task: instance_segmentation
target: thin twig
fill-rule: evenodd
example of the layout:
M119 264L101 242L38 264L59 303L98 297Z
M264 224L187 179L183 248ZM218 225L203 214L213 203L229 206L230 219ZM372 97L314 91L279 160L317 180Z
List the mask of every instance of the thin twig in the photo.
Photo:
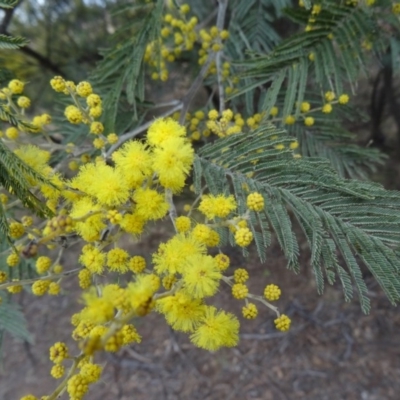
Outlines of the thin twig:
M224 91L222 80L222 50L217 52L216 57L217 79L218 84L219 102L219 109L220 115L224 110L225 106ZM226 11L227 10L228 0L218 0L219 4L219 7L217 19L217 25L218 31L222 31L224 27L224 23Z

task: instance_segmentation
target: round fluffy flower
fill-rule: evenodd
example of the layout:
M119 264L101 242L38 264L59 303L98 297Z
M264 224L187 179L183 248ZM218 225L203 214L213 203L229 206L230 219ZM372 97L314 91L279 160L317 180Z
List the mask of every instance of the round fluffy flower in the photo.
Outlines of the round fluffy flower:
M327 101L329 102L334 100L336 96L334 92L332 91L327 91L324 96L326 100Z
M304 124L307 126L311 126L315 124L314 123L315 121L313 117L308 116L308 118L307 116L304 120Z
M274 323L277 329L281 331L288 331L290 327L291 321L289 317L284 314L281 315L281 316L274 320Z
M163 195L159 193L155 190L147 188L139 188L134 192L133 199L136 204L135 212L141 217L145 220L157 220L162 218L168 213L169 206L165 199Z
M7 257L6 262L8 266L12 267L17 266L20 260L19 255L15 253L12 253Z
M97 248L91 245L87 245L82 248L82 253L79 258L79 262L83 265L92 273L101 274L103 271L106 258L106 255Z
M80 374L81 375L85 378L88 383L92 383L97 382L100 378L102 370L102 367L99 365L88 362L89 363L86 363L81 367Z
M239 337L239 321L234 315L221 310L220 312L214 307L207 307L204 317L201 319L201 323L190 337L191 341L197 346L211 351L217 351L221 346L232 347L238 344Z
M112 158L115 163L116 168L126 181L130 188L136 188L141 185L146 178L150 177L153 171L151 167L152 161L150 153L147 147L142 143L138 141L129 141L123 145L120 149L113 153ZM117 141L118 137L114 134ZM110 134L106 137L109 138Z
M332 108L333 109L331 104L328 103L326 104L322 107L322 112L328 114L332 112Z
M179 233L186 232L189 230L190 230L191 224L191 219L185 216L179 216L181 217L177 217L175 221L176 228Z
M67 387L67 391L70 396L71 399L81 400L88 390L88 383L87 378L79 374L76 375L73 375L68 381Z
M18 138L19 134L18 129L14 127L10 127L6 129L5 134L9 139L14 140Z
M255 193L250 193L247 197L247 207L251 210L255 211L259 211L263 210L264 206L264 200L263 196L259 193L257 192L253 192Z
M20 96L17 101L17 105L22 108L28 108L30 106L31 102L29 98L25 96Z
M249 279L249 275L246 269L242 268L239 268L234 271L234 279L235 283L244 283Z
M106 226L103 221L104 217L98 212L101 208L100 205L95 204L89 197L84 197L72 203L74 204L70 213L71 218L80 220L75 222L74 228L76 231L84 240L89 242L94 241L99 239L100 233Z
M63 365L57 364L53 366L50 373L53 378L58 379L60 378L64 375L65 371L65 367Z
M245 319L252 319L256 318L258 314L258 310L255 304L251 303L248 303L247 305L242 308L242 313Z
M25 396L24 395L21 399L20 397L20 400L37 400L39 399L35 396L30 394Z
M90 126L90 133L98 135L103 133L104 129L104 127L102 123L97 121L93 122L92 122Z
M275 301L279 299L281 294L281 290L280 289L277 285L271 284L269 285L267 285L264 291L264 295L267 300L271 301Z
M41 296L45 294L47 291L49 287L50 283L50 281L46 280L38 280L32 284L32 293L37 296Z
M300 107L301 111L302 112L304 113L309 111L311 106L310 107L310 103L306 102L302 102Z
M122 273L126 272L128 268L127 264L129 256L129 255L125 250L118 248L114 248L107 253L107 265L111 271Z
M141 337L138 333L135 327L131 324L127 324L122 327L121 332L123 336L123 344L126 345L133 343L140 343L141 341Z
M206 307L200 299L194 299L190 296L182 291L177 291L174 296L168 296L157 301L157 310L164 315L169 325L171 325L173 329L185 332L192 332L199 323L199 322L204 315Z
M347 94L344 94L340 95L338 100L339 104L342 104L343 105L348 103L349 101L349 96Z
M199 210L209 219L213 219L216 217L225 218L233 211L237 208L236 201L232 195L228 196L220 195L215 196L213 195L204 195L199 206Z
M61 289L59 283L55 282L51 282L48 289L48 294L51 295L57 295L59 294Z
M236 244L237 244L241 247L245 247L249 245L253 239L253 235L249 228L240 228L235 232L235 236L234 236Z
M160 244L157 252L153 254L153 261L155 269L159 274L163 273L167 273L172 275L183 270L187 258L194 255L200 255L205 253L206 249L205 245L197 240L191 235L177 234L168 241Z
M86 101L87 105L91 108L99 106L101 106L102 102L102 101L99 95L97 94L89 94L86 99Z
M153 146L158 146L162 144L166 140L171 138L182 137L186 135L186 128L171 118L163 119L165 118L161 118L155 120L148 130L147 137L148 142Z
M129 194L129 187L120 174L113 168L101 162L94 164L89 164L81 168L78 176L73 179L72 183L72 187L76 188L90 195L95 197L98 202L102 205L113 207L123 204L128 200Z
M25 233L25 229L23 225L21 223L17 222L12 222L11 224L10 222L9 229L10 237L14 239L18 239L20 237Z
M207 255L193 255L185 259L185 265L182 271L184 287L186 292L194 298L200 298L212 296L217 292L222 275L214 258Z
M248 290L247 286L241 283L235 283L232 287L232 294L234 298L238 299L242 299L246 298L248 294Z
M224 271L228 268L230 264L230 260L228 256L222 253L218 254L214 257L214 258L220 271Z
M136 213L132 214L128 213L123 216L121 222L120 220L120 225L123 230L129 233L138 235L142 233L144 228L145 221L143 217L142 217Z
M50 84L53 89L57 92L63 92L65 89L65 83L64 79L60 76L56 76L50 80Z
M92 88L90 83L85 81L82 81L77 85L76 90L77 94L82 97L86 97L92 94Z
M68 348L66 344L62 342L57 342L52 346L50 348L50 360L57 364L60 364L65 359L69 356L68 353Z
M194 151L192 145L188 141L178 137L177 137L164 140L161 145L154 149L153 154L153 170L158 174L161 185L175 192L179 192L184 185L186 176L189 174L194 158Z
M42 256L38 258L36 262L36 269L39 274L43 274L48 271L51 265L52 265L52 261L49 257L45 256Z
M285 124L290 125L294 124L296 121L295 117L293 115L289 115L285 117L284 122Z
M78 124L82 122L83 118L83 116L81 112L77 107L73 105L68 105L70 106L67 106L64 112L64 114L68 121L73 124Z
M146 267L146 260L141 256L133 256L129 261L128 266L131 271L137 274L143 272Z
M19 80L15 79L14 79L9 82L8 87L10 89L13 94L20 94L23 92L24 88L24 83Z

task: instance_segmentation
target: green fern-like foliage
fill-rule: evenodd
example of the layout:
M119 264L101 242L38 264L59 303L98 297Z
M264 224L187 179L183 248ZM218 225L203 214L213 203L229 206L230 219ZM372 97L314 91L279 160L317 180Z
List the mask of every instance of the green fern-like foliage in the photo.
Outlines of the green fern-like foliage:
M258 109L269 114L273 106L279 106L281 118L292 115L300 122L293 127L286 128L299 138L305 156L325 155L330 159L334 168L343 176L365 178L369 169L374 169L383 162L383 157L370 149L356 148L352 145L354 138L343 127L343 123L352 113L335 109L331 116L320 112L315 115L316 119L313 127L304 127L300 107L302 101L309 101L312 105L324 103L323 93L329 90L341 95L348 85L354 86L361 73L365 72L370 58L365 49L366 42L372 46L374 56L382 58L386 54L389 43L393 54L392 60L399 60L399 48L398 41L400 26L398 19L390 13L381 13L379 8L367 7L361 3L354 7L351 2L326 0L320 3L322 10L314 15L309 2L304 2L305 7L289 8L285 10L285 15L301 26L307 25L307 29L282 41L270 51L251 51L246 59L235 64L241 71L242 87L232 98L243 95L247 96L256 89L261 92ZM310 86L319 92L310 97ZM390 2L381 1L382 6L390 7ZM379 24L383 24L384 18L387 29L381 29Z
M349 301L353 295L353 283L357 289L362 310L367 313L370 308L367 288L362 275L361 264L365 265L375 277L392 303L397 304L400 299L400 259L397 250L400 245L400 193L386 191L382 186L375 183L342 179L332 168L328 160L317 158L294 158L289 146L293 139L271 124L247 134L234 135L202 147L195 162L195 186L198 192L204 181L212 194L233 192L238 200L239 214L246 211L246 195L253 190L263 194L265 201L265 210L260 213L253 213L249 220L260 259L266 261L266 250L270 243L271 232L274 232L288 261L288 268L299 272L299 244L293 229L292 216L297 221L306 237L311 249L311 263L317 283L318 292L323 293L325 279L332 285L338 276L343 287L345 299ZM286 150L276 150L276 144L286 144ZM347 268L342 267L338 254L343 261Z
M31 190L31 185L28 180L33 180L39 183L51 185L51 183L25 163L18 157L0 140L0 185L20 199L23 206L29 209L33 212L43 217L52 215L50 210L43 203ZM8 235L8 229L9 229L5 213L2 206L0 209L0 233Z
M28 42L27 40L21 37L13 37L8 35L0 34L0 49L17 49L21 47L26 45Z
M117 18L119 14L127 13L133 16L128 25L122 25L114 35L114 41L120 43L103 51L103 58L92 77L93 82L104 94L104 108L106 112L104 119L106 129L111 132L124 130L131 126L133 121L138 120L137 106L144 101L144 55L147 44L156 39L159 29L163 4L161 0L143 5L129 3L124 6L118 6L113 15ZM121 108L122 99L126 101L129 106L126 111ZM126 120L127 114L129 120L121 126L116 126L121 120Z
M32 343L33 339L27 328L26 319L19 306L14 302L3 302L0 306L0 346L5 332L10 333L13 337ZM7 296L2 295L2 299Z

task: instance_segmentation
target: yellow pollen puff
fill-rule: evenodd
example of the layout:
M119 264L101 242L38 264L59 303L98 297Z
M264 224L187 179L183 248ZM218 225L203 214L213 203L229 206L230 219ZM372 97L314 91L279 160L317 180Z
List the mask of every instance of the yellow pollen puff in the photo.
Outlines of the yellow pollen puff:
M257 192L253 192L255 193L250 193L247 197L247 206L250 210L257 211L261 211L264 207L264 200L263 196L259 193Z
M294 116L293 115L289 115L285 117L284 122L285 124L290 125L294 124L296 120Z
M36 296L42 296L46 293L48 288L49 288L50 282L50 281L41 280L33 283L32 288L32 293Z
M109 133L111 134L107 135L107 140L109 144L114 144L118 142L118 136L114 133Z
M254 319L256 318L258 314L258 310L255 304L251 303L248 304L242 308L242 315L247 319Z
M19 264L20 259L18 255L19 254L13 253L7 257L6 262L8 266L13 267Z
M93 145L96 149L100 149L104 147L105 146L105 142L104 140L100 138L96 138L95 140L94 138Z
M187 4L182 4L180 7L180 11L184 14L190 13L189 12L190 10L190 6Z
M326 101L328 101L329 102L334 100L336 96L334 92L332 91L327 91L324 96Z
M246 298L248 294L248 290L247 286L241 283L237 283L232 286L232 294L234 298L238 299L242 299Z
M63 365L57 364L53 366L50 373L53 378L58 379L60 378L64 375L65 371L65 367Z
M338 100L339 104L345 105L346 104L349 102L349 96L347 94L343 94L339 96Z
M39 274L43 274L48 271L51 265L52 265L52 261L49 257L45 256L42 256L38 258L36 262L36 269L38 273Z
M230 37L229 31L226 30L222 30L220 33L220 38L223 40L225 40L229 38L229 35Z
M12 140L14 140L18 138L19 137L19 133L17 128L13 127L9 127L11 128L7 128L5 132L6 137Z
M63 92L65 89L66 88L65 81L61 76L55 76L54 78L50 80L50 84L54 91L55 90L57 92Z
M222 117L228 121L231 121L232 120L234 115L233 114L232 110L231 109L227 109L222 112Z
M288 331L290 327L291 321L289 317L284 314L281 315L281 316L274 320L274 323L277 329L281 331Z
M15 79L9 82L8 87L13 94L20 94L23 92L24 88L24 83L19 80Z
M297 140L295 141L290 143L289 148L293 150L297 149L299 146L299 144Z
M208 112L208 118L212 121L216 121L219 116L219 114L217 110L213 109Z
M244 283L249 279L249 275L247 271L243 268L239 268L234 271L234 279L235 283Z
M129 260L128 265L129 269L133 272L137 274L138 274L144 271L146 267L146 263L145 259L141 256L134 256Z
M17 101L17 105L22 108L24 109L29 107L31 103L30 99L28 97L24 96L20 96Z
M58 342L51 346L49 351L50 353L50 360L54 362L55 364L59 364L63 362L63 360L69 357L68 348L66 344L62 342Z
M17 222L13 222L9 225L9 229L10 237L13 239L17 239L22 236L25 232L25 228L24 227L21 223Z
M175 221L176 227L179 233L186 232L190 230L191 226L191 221L189 217L183 216L177 217Z
M277 115L278 115L279 111L278 107L275 106L271 108L270 114L273 118L274 117Z
M228 256L222 253L218 254L214 257L214 258L217 264L217 266L220 271L224 271L228 268L230 264L230 260Z
M253 239L253 235L249 228L239 228L235 233L234 237L236 244L240 246L241 247L245 247L249 245Z
M311 106L310 107L310 103L306 102L302 102L301 105L301 107L300 108L302 112L307 112L309 111Z
M73 124L78 124L82 122L83 118L83 116L81 112L77 107L73 105L68 105L70 106L67 106L64 112L64 114L68 121Z
M313 117L307 117L304 119L304 123L306 126L310 126L314 125L315 120L314 119Z
M102 123L97 121L93 122L92 122L90 126L90 133L95 134L102 134L104 130L104 127Z
M275 148L275 149L279 150L283 150L285 149L285 145L283 144L278 144L274 146Z
M77 94L82 97L88 97L91 93L92 95L92 87L90 83L85 81L81 81L77 86L76 89Z
M61 289L59 283L55 282L51 282L48 288L48 294L51 295L57 295L59 294Z
M322 112L326 114L327 114L331 113L333 108L332 109L332 105L328 103L329 104L325 104L322 108Z
M271 301L275 301L279 299L281 294L281 290L280 289L277 285L271 284L269 286L268 284L264 290L264 295L267 300Z

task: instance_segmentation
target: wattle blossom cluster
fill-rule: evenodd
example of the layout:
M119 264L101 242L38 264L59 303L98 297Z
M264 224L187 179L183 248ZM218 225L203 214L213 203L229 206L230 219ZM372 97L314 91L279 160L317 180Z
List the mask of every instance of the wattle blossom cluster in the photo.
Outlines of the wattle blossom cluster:
M121 347L141 342L142 338L134 324L136 318L143 317L152 312L160 313L173 329L187 333L195 346L212 351L237 345L239 338L240 321L234 314L215 307L210 301L224 285L228 285L234 298L245 303L241 311L245 319L255 319L259 312L254 301L265 305L276 313L275 326L281 330L288 330L291 320L268 302L280 299L280 289L275 285L266 286L263 297L251 294L247 284L249 274L246 268L239 268L229 274L230 258L218 250L221 240L219 230L226 229L239 247L247 247L253 242L253 232L247 224L251 214L264 210L264 198L259 192L248 192L246 213L239 216L236 197L228 193L202 194L191 208L181 215L175 208L173 197L181 193L191 172L195 155L185 127L172 118L159 118L152 123L143 139L126 141L109 156L102 149L119 142L118 136L112 133L105 136L104 127L97 119L101 116L101 97L95 93L88 82L73 83L56 76L51 82L53 89L70 96L74 103L66 107L64 116L70 124L87 124L91 133L104 143L92 142L102 155L87 158L80 164L75 164L76 175L68 179L50 166L51 153L33 145L19 145L14 151L19 158L49 180L49 184L43 184L29 177L29 184L44 200L55 215L42 224L28 216L10 222L10 234L17 244L6 259L10 269L20 264L21 257L36 258L35 266L38 277L33 283L29 281L34 296L57 295L62 291L62 280L74 271L65 271L59 260L64 251L62 243L78 236L84 245L79 256L78 281L83 291L82 300L84 307L71 318L73 339L77 342L78 353L74 356L64 343L58 341L50 349L50 359L54 363L50 373L55 380L66 376L63 389L74 400L82 399L91 385L100 379L102 367L94 361L98 351L117 352ZM167 240L160 243L157 250L147 258L132 252L120 244L120 238L126 234L138 242L149 224L165 219L169 215L175 233ZM0 280L11 294L20 292L25 282L1 273ZM234 115L227 109L220 119L211 112L208 119L223 125L223 117L233 126ZM45 247L51 250L60 246L58 257L42 254ZM192 218L190 211L195 206L202 217L197 221ZM107 276L118 277L119 284L107 283ZM6 205L11 195L2 194L0 200ZM13 92L22 90L15 81L11 86ZM73 147L67 144L67 153Z

